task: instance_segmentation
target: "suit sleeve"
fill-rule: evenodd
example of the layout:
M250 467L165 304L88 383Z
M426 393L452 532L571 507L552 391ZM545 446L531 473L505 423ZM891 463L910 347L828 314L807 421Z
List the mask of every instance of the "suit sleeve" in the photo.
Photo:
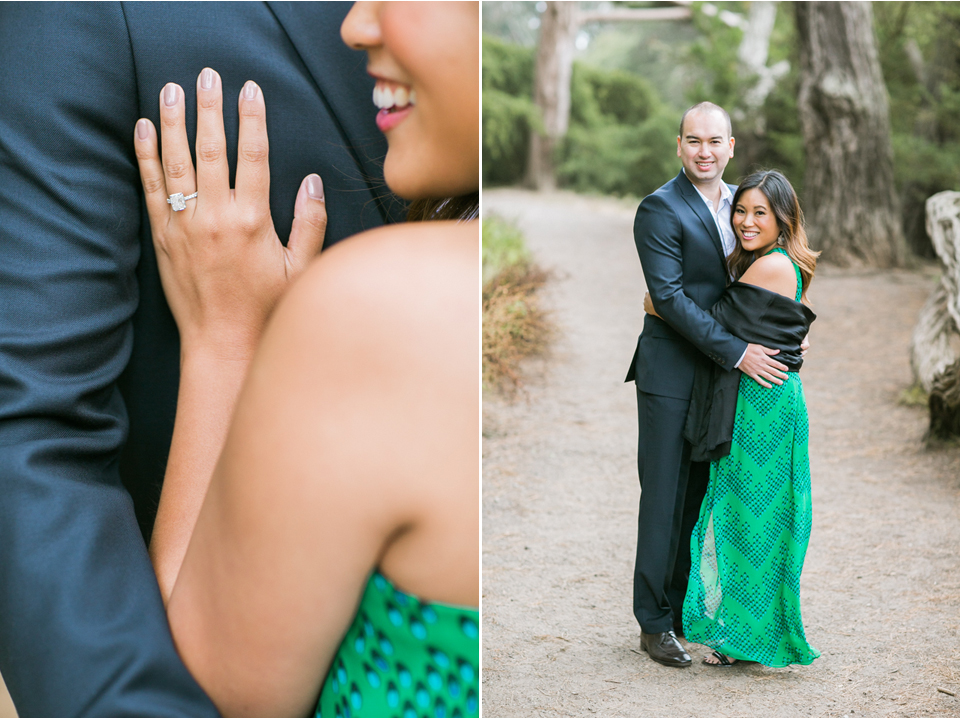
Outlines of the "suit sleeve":
M122 10L117 3L1 3L0 8L0 83L4 99L0 115L0 668L21 718L120 716L216 716L215 709L184 668L173 646L155 579L129 496L118 476L118 458L128 430L124 401L116 384L133 346L131 319L138 301L135 271L139 256L141 199L131 139L138 106L133 65Z
M650 195L641 203L635 219L634 236L647 287L658 313L664 321L722 368L730 370L740 361L747 344L729 333L705 310L700 308L683 290L683 268L681 252L682 227L676 213L661 197Z

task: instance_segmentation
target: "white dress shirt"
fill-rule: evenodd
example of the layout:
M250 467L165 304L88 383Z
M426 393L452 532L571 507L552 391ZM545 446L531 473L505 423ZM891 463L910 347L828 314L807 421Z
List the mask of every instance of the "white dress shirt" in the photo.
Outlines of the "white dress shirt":
M715 221L722 243L725 256L729 256L735 247L736 241L731 224L732 203L733 195L727 184L721 181L720 186L720 200L716 211L712 201L702 194L697 186L693 185L697 192L703 200Z

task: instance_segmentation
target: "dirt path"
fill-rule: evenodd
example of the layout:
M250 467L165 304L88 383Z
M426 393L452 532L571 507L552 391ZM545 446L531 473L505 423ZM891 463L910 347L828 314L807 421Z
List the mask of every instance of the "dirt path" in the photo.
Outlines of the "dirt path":
M803 377L810 415L814 522L802 583L803 615L809 639L823 654L812 666L773 669L751 664L722 672L699 664L707 649L692 644L693 668L680 670L659 666L639 652L639 632L630 607L639 485L636 476L636 416L634 387L622 383L641 325L642 275L632 240L633 206L613 201L505 190L484 192L484 209L517 219L539 263L557 274L543 296L560 331L550 358L526 365L527 396L511 403L488 395L484 400L483 539L483 701L485 718L548 716L761 717L960 716L960 449L925 452L919 444L926 424L925 409L898 405L898 395L911 381L906 350L915 318L934 282L930 272L857 272L822 269L810 291L817 315Z

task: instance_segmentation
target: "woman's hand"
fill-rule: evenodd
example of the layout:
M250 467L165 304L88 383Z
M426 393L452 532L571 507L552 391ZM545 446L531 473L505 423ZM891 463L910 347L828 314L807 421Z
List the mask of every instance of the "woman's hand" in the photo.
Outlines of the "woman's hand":
M644 311L648 314L655 316L660 317L660 316L655 309L649 292L646 292L644 298Z
M184 93L177 84L166 84L160 96L162 163L158 153L157 131L148 119L137 121L135 143L163 288L180 332L182 355L205 350L222 359L247 359L255 349L266 320L291 279L302 271L322 245L327 221L320 176L310 174L301 185L295 204L295 217L287 248L282 245L274 228L269 205L268 145L264 99L258 85L248 80L239 96L239 135L235 189L231 191L223 122L221 81L218 74L209 68L203 70L197 81L197 167L195 173L186 135ZM198 197L186 200L184 209L177 211L167 197L180 192L185 198L196 192Z

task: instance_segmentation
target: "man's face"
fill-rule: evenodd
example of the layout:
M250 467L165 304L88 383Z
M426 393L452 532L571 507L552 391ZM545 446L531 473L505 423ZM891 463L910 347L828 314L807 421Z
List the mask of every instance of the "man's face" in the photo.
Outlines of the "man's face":
M695 184L706 184L721 177L728 162L734 153L734 139L730 137L726 120L721 113L713 111L689 113L684 122L683 135L678 138L678 153L687 176Z

